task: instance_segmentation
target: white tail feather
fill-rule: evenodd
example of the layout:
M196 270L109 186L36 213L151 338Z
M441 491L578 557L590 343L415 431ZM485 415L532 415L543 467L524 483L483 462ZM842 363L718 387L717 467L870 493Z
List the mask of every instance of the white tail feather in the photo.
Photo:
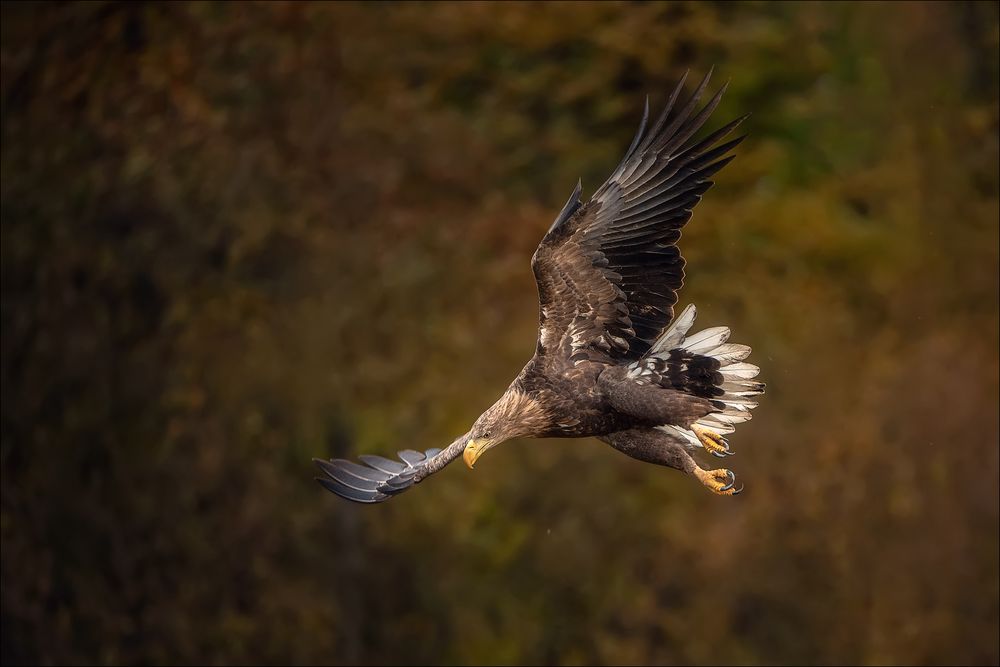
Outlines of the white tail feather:
M712 413L705 418L711 417L713 420L727 424L737 424L752 420L752 414L748 411L738 414L727 414L725 412Z
M695 422L710 429L718 433L723 434L731 433L735 431L735 426L731 423L715 419L713 413Z
M713 327L699 332L686 338L683 344L683 348L690 352L698 354L705 354L710 351L714 349L727 341L730 335L730 329L727 327Z
M743 396L736 396L728 394L719 399L728 407L736 407L738 406L750 410L757 407L758 403L755 401L749 400L749 397Z
M656 428L671 435L680 436L684 442L685 445L692 448L703 447L695 434L691 431L675 425L663 425Z
M689 304L682 312L671 324L665 332L654 342L649 354L655 356L661 353L669 352L670 350L680 346L683 341L685 336L690 329L696 319L697 311L694 304Z
M734 378L751 379L757 376L760 370L757 366L747 363L734 363L720 368L720 372L725 376L729 376Z

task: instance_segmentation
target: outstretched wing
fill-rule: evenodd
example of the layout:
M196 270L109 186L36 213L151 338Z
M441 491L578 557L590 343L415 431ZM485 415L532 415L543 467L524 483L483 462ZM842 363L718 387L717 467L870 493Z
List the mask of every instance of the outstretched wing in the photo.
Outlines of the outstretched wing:
M539 354L564 356L574 360L634 360L643 356L673 317L673 308L684 277L684 262L676 243L696 204L713 184L709 178L733 158L725 156L743 137L716 145L746 118L734 120L697 143L691 140L720 102L725 85L695 114L697 104L709 81L711 71L680 110L673 109L687 75L678 83L661 115L647 133L648 100L639 130L619 166L585 206L580 202L580 184L536 250L532 263L540 298Z
M345 499L361 503L374 503L381 502L405 490L441 469L461 455L468 441L469 433L457 439L445 449L430 449L423 453L413 450L404 450L398 453L399 461L373 455L363 455L359 457L364 465L343 459L324 460L312 459L327 477L316 479L326 489Z

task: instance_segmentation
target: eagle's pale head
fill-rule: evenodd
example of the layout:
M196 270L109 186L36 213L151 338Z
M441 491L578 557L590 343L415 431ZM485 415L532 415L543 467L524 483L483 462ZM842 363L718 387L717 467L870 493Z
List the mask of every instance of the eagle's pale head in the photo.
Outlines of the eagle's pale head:
M471 429L469 441L464 450L463 457L468 466L472 468L481 455L489 449L510 439L522 437L533 437L542 432L547 424L545 413L539 401L513 385L499 400L479 417Z

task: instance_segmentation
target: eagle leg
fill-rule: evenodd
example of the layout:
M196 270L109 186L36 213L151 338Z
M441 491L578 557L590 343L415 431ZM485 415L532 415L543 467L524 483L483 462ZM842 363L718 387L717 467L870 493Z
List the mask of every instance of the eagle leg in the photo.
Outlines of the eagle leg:
M733 496L742 492L743 486L735 488L735 475L732 471L725 469L705 470L698 465L681 442L660 429L631 429L610 434L599 438L616 449L635 459L680 470L693 476L713 492L720 495Z
M708 428L696 423L690 426L690 430L696 435L706 451L719 458L723 458L736 454L730 448L727 439L720 434Z

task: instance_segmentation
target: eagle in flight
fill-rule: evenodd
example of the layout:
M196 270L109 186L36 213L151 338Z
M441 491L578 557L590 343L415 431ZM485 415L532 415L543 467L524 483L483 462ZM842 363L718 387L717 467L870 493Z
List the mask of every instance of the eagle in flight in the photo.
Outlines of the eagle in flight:
M747 116L734 120L700 140L692 139L720 102L725 85L699 110L698 103L708 84L711 70L686 102L676 105L687 75L675 87L662 113L648 131L649 98L637 133L617 168L585 204L579 183L531 258L540 301L539 332L535 354L496 403L480 416L469 431L444 449L399 451L397 460L363 454L360 464L341 459L314 461L325 475L317 480L327 489L348 500L364 503L382 502L434 474L461 455L470 469L488 449L513 438L595 437L633 458L681 470L718 495L737 495L742 490L730 469L703 469L690 454L700 448L721 459L733 454L725 435L733 432L736 424L749 420L765 385L754 380L760 369L745 361L752 349L729 341L730 329L716 326L688 336L697 313L692 304L674 319L674 309L684 277L685 262L676 244L702 195L714 184L709 179L734 157L726 155L745 138L741 136L721 143Z

